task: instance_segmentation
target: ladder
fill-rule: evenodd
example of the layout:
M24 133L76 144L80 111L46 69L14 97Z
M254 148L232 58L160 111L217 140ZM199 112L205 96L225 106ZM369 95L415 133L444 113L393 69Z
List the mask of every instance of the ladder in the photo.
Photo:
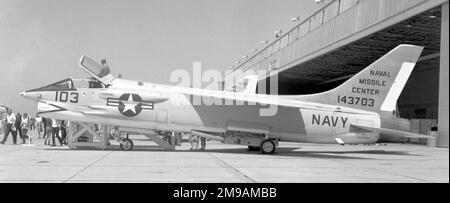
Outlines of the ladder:
M91 147L106 150L109 143L109 134L107 133L109 128L107 126L103 126L103 133L99 133L93 130L94 124L87 123L81 122L70 122L70 125L67 127L68 131L68 146L72 149L78 147ZM80 138L83 137L87 137L87 141L81 141Z

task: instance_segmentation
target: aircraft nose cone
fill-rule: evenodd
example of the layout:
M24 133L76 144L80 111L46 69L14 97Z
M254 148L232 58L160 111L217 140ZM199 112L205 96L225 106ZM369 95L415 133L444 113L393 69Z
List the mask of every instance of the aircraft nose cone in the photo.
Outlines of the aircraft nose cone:
M33 92L29 92L25 91L20 93L19 94L19 95L28 99L37 100L38 100L42 97L41 96L39 93Z

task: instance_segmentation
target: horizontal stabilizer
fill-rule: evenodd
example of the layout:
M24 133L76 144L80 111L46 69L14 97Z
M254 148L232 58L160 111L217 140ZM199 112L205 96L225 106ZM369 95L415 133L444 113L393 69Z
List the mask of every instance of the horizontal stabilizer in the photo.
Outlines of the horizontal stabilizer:
M358 129L367 131L372 132L374 132L382 134L396 137L409 138L416 138L429 139L433 138L432 136L414 133L402 131L392 130L393 129L379 128L361 125L356 125L352 124L351 126Z

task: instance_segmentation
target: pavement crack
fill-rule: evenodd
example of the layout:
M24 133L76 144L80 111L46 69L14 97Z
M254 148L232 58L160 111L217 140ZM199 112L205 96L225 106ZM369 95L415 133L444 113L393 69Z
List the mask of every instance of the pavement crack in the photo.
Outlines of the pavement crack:
M208 153L211 155L220 162L227 167L227 168L232 170L236 175L242 177L240 178L246 179L246 180L251 182L252 183L257 183L257 182L237 169L232 166L223 160L218 157L214 154L212 153Z
M81 170L70 177L63 181L63 183L65 183L75 177L80 174L93 165L98 162L105 158L107 156L111 154L112 153L114 152L112 151L109 152L105 154L101 157L94 161L92 163L85 167Z

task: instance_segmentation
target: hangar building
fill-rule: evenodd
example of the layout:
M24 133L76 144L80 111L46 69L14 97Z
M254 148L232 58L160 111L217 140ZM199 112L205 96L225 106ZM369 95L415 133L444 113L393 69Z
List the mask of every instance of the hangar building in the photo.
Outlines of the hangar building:
M254 53L244 61L233 67L233 71L226 76L224 87L230 84L230 78L239 78L242 72L237 70L268 70L269 74L260 75L260 84L271 77L270 71L276 70L278 78L278 93L282 95L292 95L318 93L331 89L341 84L351 77L400 44L412 44L426 47L420 59L398 102L399 111L402 118L415 119L438 119L438 147L448 147L449 143L449 28L448 20L449 12L449 0L327 0L322 2L323 7L308 18L302 21L289 31L278 36L274 41L269 43L261 50Z

